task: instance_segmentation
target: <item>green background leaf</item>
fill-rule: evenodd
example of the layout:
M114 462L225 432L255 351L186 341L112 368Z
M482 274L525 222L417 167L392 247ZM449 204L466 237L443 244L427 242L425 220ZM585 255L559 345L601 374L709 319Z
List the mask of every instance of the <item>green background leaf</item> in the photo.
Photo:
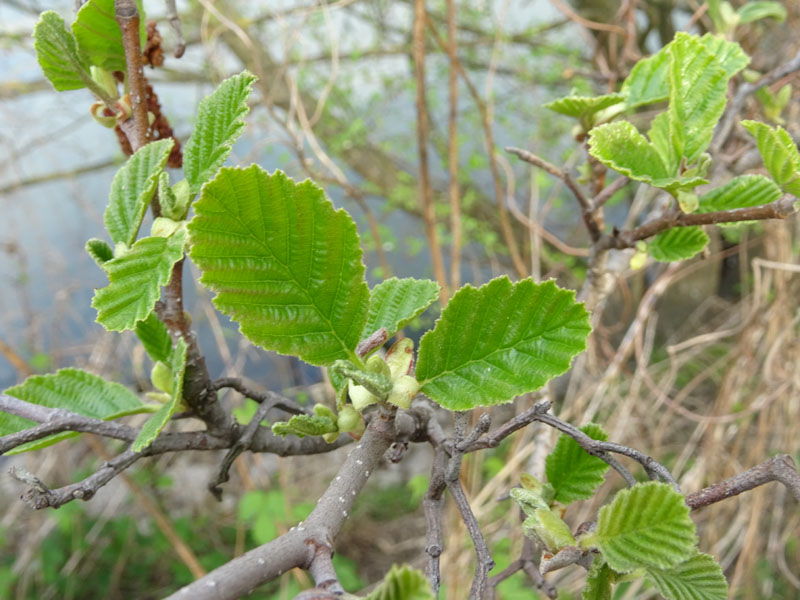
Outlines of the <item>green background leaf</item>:
M174 142L171 138L148 143L133 154L114 176L111 187L109 202L104 215L104 221L112 240L116 243L122 242L131 246L135 241L145 213L156 188L159 176L165 165Z
M189 225L192 259L203 272L201 282L216 293L214 306L240 324L241 332L254 343L266 349L297 356L310 364L327 366L339 358L361 363L354 353L366 320L370 291L364 280L364 267L355 223L345 211L335 209L322 190L310 181L296 183L278 170L271 176L255 164L246 169L222 168L212 182L206 185L195 207L196 215Z
M786 19L787 14L785 6L781 2L771 1L754 1L752 0L747 2L736 11L739 18L739 22L743 24L766 18L772 18L782 22Z
M604 475L608 468L607 464L600 459L587 453L573 438L562 434L559 438L553 450L546 458L546 473L548 481L555 489L555 499L564 504L591 497L596 489L604 482ZM599 424L589 423L580 429L593 439L603 441L607 440L607 434Z
M161 293L161 287L168 283L173 265L183 257L184 231L180 230L168 238L158 237L142 238L126 253L104 264L110 280L109 285L96 291L91 305L98 311L97 322L101 323L106 329L119 331L134 328L137 322L146 318L152 311Z
M245 71L223 81L214 92L203 100L200 104L194 130L185 147L183 168L186 179L189 183L192 197L199 192L203 184L212 179L230 154L233 145L244 129L244 118L249 110L247 101L257 77Z
M426 578L423 573L406 565L401 566L393 565L381 584L363 600L435 600L435 597Z
M86 88L91 83L91 77L88 72L88 65L79 54L76 42L72 34L66 27L64 20L55 11L45 11L35 26L33 36L37 59L44 74L57 91L63 91Z
M667 569L648 568L646 576L667 600L726 600L728 596L728 585L720 566L709 554L697 553L690 559L674 567Z
M431 280L420 280L412 278L399 279L391 278L375 286L370 293L369 313L363 331L363 337L370 335L382 327L386 328L389 338L404 327L429 307L439 296L439 285Z
M126 71L125 56L121 33L115 17L114 0L90 0L79 9L76 19L72 25L72 30L81 52L89 61L93 65L101 67L108 71ZM136 1L140 16L140 47L144 48L147 39L146 26L146 19L141 0Z
M172 352L172 341L169 335L166 325L156 317L155 312L151 312L146 318L136 323L135 328L136 335L142 343L148 355L154 363L160 361L168 365L170 356Z
M134 394L122 385L107 381L96 375L77 369L68 368L60 370L54 374L31 376L21 384L5 390L6 394L31 403L51 408L61 408L80 415L107 420L144 411L144 406ZM0 437L36 426L35 422L5 413L0 412ZM45 447L67 438L76 436L77 433L65 432L22 445L6 453L10 455Z
M695 526L689 515L689 509L683 496L667 484L650 481L618 492L610 504L602 507L598 515L597 530L584 540L598 547L611 569L621 572L628 572L640 567L672 568L694 553L696 545Z
M779 200L782 194L780 188L770 179L762 175L743 175L735 178L726 184L712 190L700 197L697 212L701 213L721 211L764 205Z
M745 120L741 124L755 137L759 151L766 167L772 177L781 189L800 198L800 152L789 134L781 127L773 128L763 123Z
M537 285L529 278L514 284L504 275L477 289L469 285L463 287L452 297L434 328L421 339L416 377L423 385L421 391L443 406L452 410L462 410L511 401L515 396L537 389L554 377L566 371L574 357L585 349L586 339L591 329L586 308L574 300L574 292L558 288L552 280Z
M649 241L647 249L649 254L655 259L662 262L670 262L684 260L692 257L705 248L709 241L708 236L699 225L688 227L676 227L658 234Z
M166 403L145 422L132 446L133 451L140 452L147 447L155 440L174 414L181 408L183 399L183 384L186 362L187 347L183 339L179 339L169 358L169 364L172 375L172 389L170 401Z

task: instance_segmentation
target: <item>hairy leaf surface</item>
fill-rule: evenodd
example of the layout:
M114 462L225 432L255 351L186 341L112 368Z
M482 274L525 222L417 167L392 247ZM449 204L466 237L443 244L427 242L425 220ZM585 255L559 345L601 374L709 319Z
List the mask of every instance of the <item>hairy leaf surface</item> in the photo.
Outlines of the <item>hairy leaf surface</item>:
M591 329L584 305L575 301L574 292L558 288L552 280L537 285L529 278L514 284L503 275L478 288L466 285L453 296L434 327L421 339L416 377L423 385L421 391L446 408L453 410L462 410L512 401L515 396L537 389L551 379L567 370L572 359L585 348L586 339Z
M172 349L169 358L169 365L172 375L172 389L169 400L145 422L132 446L133 451L140 452L152 443L170 420L173 414L181 409L183 398L183 383L185 371L187 346L183 339L179 339L174 349Z
M134 394L122 385L107 381L96 375L77 369L68 368L60 370L54 374L31 376L21 384L5 390L6 394L31 403L51 408L59 408L81 415L94 418L107 420L144 411L144 406ZM5 413L0 412L0 437L36 426L35 422ZM22 445L5 454L14 454L42 448L78 434L73 432L64 432Z
M574 439L566 435L562 434L559 438L554 449L546 458L546 473L548 481L555 489L555 499L564 504L591 497L595 489L603 483L608 466L604 461L587 453ZM607 440L607 434L599 424L589 423L580 429L593 439L603 441Z
M658 234L648 241L648 253L656 260L663 262L673 262L687 259L692 257L705 248L709 241L708 236L699 225L688 227L676 227Z
M328 365L339 359L350 359L359 364L354 352L366 321L370 291L364 280L364 267L355 223L345 211L335 209L319 187L309 181L296 183L278 170L272 176L254 164L247 169L223 168L212 182L206 185L195 207L196 215L189 225L192 259L204 273L200 281L217 294L213 302L219 310L239 323L242 333L253 342L266 349L297 356L313 365Z
M698 213L723 211L762 205L779 200L782 194L780 188L770 179L762 175L743 175L735 178L726 184L710 191L699 198Z
M89 66L79 54L75 39L58 13L51 11L45 11L40 17L34 28L34 45L38 61L44 74L57 91L64 91L84 88L90 86L92 82L91 77L88 72Z
M244 118L249 110L247 101L257 77L245 71L223 81L213 93L201 101L193 133L187 142L184 151L183 171L190 186L190 195L193 196L199 192L204 183L211 180L227 158L234 144L244 129Z
M667 52L667 46L656 54L637 62L621 86L621 92L627 96L626 104L630 109L667 100L669 91L668 84L668 72L669 58Z
M600 96L572 96L563 97L544 105L547 108L555 112L580 119L587 119L600 111L615 105L621 104L625 99L625 95L620 93L613 93Z
M106 287L96 291L91 305L98 311L97 322L101 323L107 330L119 331L134 328L137 322L146 318L152 311L161 293L161 287L167 284L174 264L183 257L184 231L178 231L169 238L157 237L142 238L126 253L103 264L111 283Z
M612 600L613 584L616 580L616 573L610 569L601 556L595 556L587 575L585 587L582 592L582 600Z
M697 37L679 31L669 48L670 63L669 78L670 91L669 100L670 135L672 146L673 163L678 164L684 156L689 164L693 163L710 144L715 125L721 116L726 103L727 84L729 76L716 58Z
M752 121L743 121L742 125L755 137L759 151L766 167L772 177L782 190L800 198L800 152L789 134L781 127L773 128L763 123Z
M388 338L404 327L429 307L439 296L439 285L431 280L420 280L412 278L399 279L391 278L375 286L371 291L368 318L363 330L363 337L370 335L382 327L386 327Z
M113 251L106 241L95 238L91 238L86 243L85 248L87 252L97 265L102 268L105 263L113 258Z
M406 565L401 566L393 565L381 584L363 600L435 600L430 584L423 573Z
M707 33L699 39L709 54L711 54L725 71L728 79L746 67L749 63L750 59L738 43L729 41L710 33Z
M109 202L104 215L104 222L113 241L131 246L135 241L147 208L155 191L159 176L165 165L174 142L171 138L151 142L143 146L132 155L114 176L111 187Z
M114 0L90 0L81 7L72 26L72 30L81 51L88 59L91 64L102 68L108 71L126 71L125 54L120 29L115 17ZM146 26L146 19L141 0L136 1L140 17L139 27L140 37L140 47L144 48L147 39Z
M633 179L651 184L657 187L664 187L675 180L669 172L657 149L638 131L634 125L626 121L618 121L598 126L591 130L589 140L590 153L605 165Z
M667 484L652 481L635 485L631 488L618 492L611 503L601 508L598 515L597 530L585 539L600 549L610 568L619 572L628 572L640 567L653 567L663 569L674 567L693 554L696 546L695 526L689 515L689 509L683 496Z
M667 600L726 600L728 596L728 585L720 566L709 554L697 553L688 560L674 567L667 569L648 568L646 576Z
M135 330L137 336L142 343L147 353L154 363L160 361L168 364L172 349L172 341L169 335L166 325L156 316L155 312L151 312L146 318L136 323Z

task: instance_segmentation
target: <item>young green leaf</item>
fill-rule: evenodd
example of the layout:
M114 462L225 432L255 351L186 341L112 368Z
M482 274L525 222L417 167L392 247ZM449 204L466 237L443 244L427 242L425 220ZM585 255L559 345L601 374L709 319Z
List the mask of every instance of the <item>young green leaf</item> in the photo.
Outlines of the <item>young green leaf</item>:
M729 210L757 206L770 203L779 200L782 194L780 188L770 179L762 175L743 175L735 178L726 184L716 188L700 197L697 212L703 213Z
M232 147L245 127L244 118L249 110L247 103L253 85L257 78L249 72L245 71L223 81L212 94L205 98L200 104L194 130L185 147L183 163L184 174L190 186L190 193L192 197L199 192L204 183L211 180L230 154Z
M529 538L542 546L548 553L555 554L567 546L573 546L577 543L568 526L558 514L549 508L539 508L533 509L533 512L522 524L524 534Z
M316 436L338 432L338 427L336 421L328 416L303 414L294 416L287 422L277 422L272 425L272 432L276 435L284 437L287 435L295 435L301 438L307 436Z
M554 449L546 458L546 473L548 481L555 489L555 499L564 504L591 497L595 489L603 483L605 473L608 468L607 464L599 458L589 455L573 438L562 434L559 438ZM580 429L592 439L603 441L607 440L607 434L600 425L589 423Z
M148 355L154 363L161 361L167 363L172 352L172 342L165 324L156 316L155 312L151 312L146 318L136 323L135 328L135 332L137 336L142 343Z
M597 113L609 107L622 104L625 100L626 96L620 93L613 93L600 96L572 96L563 97L544 105L547 108L555 112L579 119L584 126L588 128L592 125L592 117Z
M85 249L90 256L96 263L96 264L102 268L105 263L113 258L113 251L109 245L104 241L96 238L92 238L86 242Z
M695 161L710 144L715 125L724 111L729 75L716 58L697 37L679 31L669 47L670 64L669 73L669 100L670 136L673 161L677 165L684 157L689 164Z
M800 152L789 134L781 127L773 128L763 123L745 120L741 124L755 137L759 151L766 167L772 177L782 190L800 198Z
M126 71L125 54L119 25L115 19L114 0L90 0L81 7L72 26L72 31L82 54L87 57L91 64L102 68L108 71ZM137 0L136 4L139 11L140 48L144 48L147 39L146 26L146 19L141 0Z
M724 38L710 33L707 33L699 39L708 53L712 55L720 65L726 72L726 75L729 79L748 65L750 61L750 59L738 43L725 40Z
M104 222L112 240L116 243L121 242L131 246L135 241L147 208L153 195L160 175L165 165L174 142L171 138L148 143L133 154L114 176L111 187L109 202L104 215Z
M696 546L695 526L689 515L689 509L683 496L667 484L652 481L618 492L611 503L600 509L596 530L583 539L584 544L598 547L611 569L620 572L628 572L640 567L651 567L666 569L676 566L694 553Z
M634 125L626 121L617 121L596 127L591 130L589 138L590 153L602 163L632 179L648 183L657 187L663 187L675 181L657 149L638 131Z
M574 292L558 288L552 280L537 285L529 278L514 284L504 275L477 289L469 285L463 287L451 299L434 327L421 340L416 375L422 386L421 391L446 408L453 410L463 410L508 402L518 395L535 390L554 377L566 371L574 357L585 349L586 339L591 329L584 305L575 301Z
M183 339L179 339L174 349L172 349L169 358L169 365L172 375L172 383L169 402L167 402L146 421L132 446L133 452L140 452L146 448L155 440L174 414L181 408L183 401L183 382L185 370L187 346Z
M652 238L648 243L648 253L656 260L663 262L673 262L687 259L692 257L705 248L709 241L708 236L699 225L688 227L676 227L660 233Z
M363 330L363 337L370 335L382 327L386 328L388 337L392 336L428 308L439 297L439 285L433 281L408 278L403 279L391 278L375 286L370 293L369 311L366 323Z
M406 565L401 566L393 565L381 584L363 600L435 600L430 584L423 573Z
M195 207L196 215L189 224L192 259L204 273L200 281L218 294L213 302L219 310L239 323L242 332L249 340L266 349L297 356L311 364L328 365L341 358L361 364L354 352L367 317L369 289L364 280L365 269L355 224L344 210L336 210L320 188L309 181L296 183L278 170L271 176L255 164L246 169L222 168L214 180L206 185Z
M95 292L92 305L98 312L97 322L101 323L107 330L119 331L134 328L137 322L146 318L152 311L161 293L161 287L167 284L174 264L183 257L184 231L180 231L168 238L158 237L142 238L126 253L103 264L110 281L109 285Z
M667 100L669 92L668 79L669 57L666 49L670 46L665 46L658 53L637 62L621 86L621 93L627 96L626 105L630 109Z
M136 396L122 385L104 380L100 377L82 370L69 368L60 370L54 374L31 376L21 384L5 390L6 394L31 403L51 408L59 408L81 415L94 418L108 420L143 411L144 406ZM0 412L0 437L33 427L38 424L29 420L5 413ZM65 432L22 445L6 453L10 455L45 447L67 438L76 436L77 433Z
M582 600L612 600L613 585L617 578L617 574L611 570L601 556L595 556L588 573L585 586L582 592Z
M727 582L720 566L710 555L699 553L674 567L665 569L647 568L646 576L667 600L725 600L729 597Z
M76 42L72 34L66 27L64 20L55 11L45 11L41 16L34 29L34 45L38 61L44 74L57 91L64 91L91 87L93 82L89 73L89 66L79 54Z
M772 18L780 22L785 21L787 14L785 6L780 2L774 1L758 0L754 1L752 0L737 9L737 15L739 19L739 23L745 24L766 18Z

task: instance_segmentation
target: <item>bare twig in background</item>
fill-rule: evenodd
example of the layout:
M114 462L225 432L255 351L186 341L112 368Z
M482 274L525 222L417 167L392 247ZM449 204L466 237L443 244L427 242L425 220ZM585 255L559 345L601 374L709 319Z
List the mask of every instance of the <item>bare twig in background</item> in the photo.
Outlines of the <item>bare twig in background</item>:
M174 52L174 58L181 58L185 52L186 44L183 36L181 23L176 6L176 0L165 0L166 8L166 17L177 38L177 43Z
M450 282L453 290L457 290L461 285L461 253L462 239L461 204L458 178L459 168L458 137L457 121L458 115L458 81L457 54L458 48L455 0L447 0L447 8L448 56L450 60L448 78L449 103L448 124L448 164L450 213L450 224L452 239L451 251Z
M449 297L449 289L436 228L436 218L434 206L433 191L431 187L428 158L429 129L430 125L427 104L425 74L425 25L426 21L425 0L414 0L413 50L414 73L416 85L417 138L419 164L419 191L425 227L432 263L434 275L441 288L440 296L442 304L446 304Z

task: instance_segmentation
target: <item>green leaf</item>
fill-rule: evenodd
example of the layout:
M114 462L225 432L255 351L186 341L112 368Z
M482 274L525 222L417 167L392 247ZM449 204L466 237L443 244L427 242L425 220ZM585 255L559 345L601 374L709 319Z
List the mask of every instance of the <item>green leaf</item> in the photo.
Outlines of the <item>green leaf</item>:
M589 140L590 153L601 162L607 166L633 179L651 184L657 187L661 187L675 181L661 157L658 150L638 131L634 125L626 121L617 121L596 127L591 130Z
M573 546L577 543L568 526L558 514L549 508L536 508L533 512L522 524L524 534L534 541L542 545L547 552L555 554L567 546Z
M403 279L391 278L375 286L370 293L369 312L363 331L365 335L370 335L382 327L386 328L389 338L404 327L429 307L439 297L439 285L432 281L409 278Z
M728 79L746 67L750 63L750 58L744 51L738 43L729 41L710 33L707 33L699 39L708 53L712 55L725 71Z
M780 22L785 21L787 14L785 6L781 2L771 1L749 1L738 9L737 13L740 23L748 23L767 18L772 18Z
M230 154L232 147L245 127L244 118L249 110L247 103L253 85L257 78L246 70L223 81L214 92L203 100L200 104L194 130L185 147L183 167L185 176L190 186L190 195L194 196L199 192L204 183L211 180Z
M608 466L604 461L587 453L573 438L562 434L559 438L554 449L546 458L546 473L548 481L555 489L555 499L565 505L578 500L590 498L593 494L595 489L604 482L604 476ZM580 429L591 438L603 441L607 440L607 434L600 425L589 423Z
M611 569L620 572L628 572L640 567L670 568L676 566L694 553L696 546L695 526L689 515L689 509L683 496L667 484L650 481L618 492L611 503L600 508L596 531L583 539L587 544L596 546L601 552Z
M699 198L698 212L703 213L730 210L763 205L779 200L782 194L780 188L770 179L761 175L743 175L735 178L726 184L710 191Z
M615 583L617 574L611 570L601 556L596 556L592 562L582 594L582 600L612 600L613 584Z
M555 112L580 119L583 122L588 125L592 116L598 112L615 105L621 104L626 98L625 94L617 93L613 93L600 96L572 96L563 97L544 105L547 108Z
M576 302L574 292L561 289L551 280L537 285L529 278L514 284L504 275L477 289L469 285L464 286L450 300L433 329L424 335L420 343L416 375L422 386L421 391L446 408L453 410L463 410L511 401L515 396L538 389L551 379L565 372L576 355L584 350L591 327L584 304Z
M256 164L246 169L222 168L212 182L206 185L195 207L196 215L189 224L192 259L204 273L200 281L217 294L213 302L219 310L239 323L244 336L265 349L296 356L313 365L328 365L339 359L351 359L356 365L361 362L354 352L367 317L369 289L364 280L364 267L355 224L345 210L336 210L320 188L308 180L298 184L278 170L270 176Z
M102 268L105 263L113 258L113 251L109 245L104 241L96 238L92 238L86 242L85 249L90 256L96 263L96 264Z
M705 248L709 241L707 235L700 226L691 226L689 227L676 227L661 233L652 238L648 243L648 253L656 260L663 262L673 262L687 259L692 257Z
M667 53L667 45L658 53L637 62L623 83L620 91L627 96L626 104L630 109L667 100L669 92L668 79L669 57Z
M782 190L800 198L800 152L790 135L781 127L773 128L763 123L748 120L742 121L742 125L755 137L759 151L766 167L772 177Z
M183 339L179 339L169 358L169 365L172 375L172 388L170 401L166 403L146 421L132 446L133 452L140 452L146 448L155 440L174 414L180 409L183 403L183 384L186 362L187 346Z
M98 312L97 322L101 323L107 330L119 331L134 328L137 322L146 318L152 311L161 293L161 287L168 283L174 264L183 257L183 246L186 233L182 230L168 238L158 237L142 238L127 252L104 264L110 280L109 286L95 291L92 305Z
M93 82L88 71L89 66L79 54L76 42L72 34L67 28L63 19L55 11L44 11L33 29L34 45L38 61L44 74L57 91L64 91L91 87Z
M436 600L427 579L423 573L406 565L401 566L393 565L381 584L363 600Z
M155 191L159 176L165 165L174 142L171 138L148 143L133 154L114 176L111 187L109 202L104 215L104 222L112 240L116 243L124 243L130 247L135 241L147 208Z
M714 131L714 127L724 111L729 76L714 55L710 53L698 38L679 31L669 47L670 64L669 77L670 92L669 101L670 134L673 162L679 164L683 156L689 164L694 162L709 145Z
M295 435L301 438L308 436L316 436L323 435L327 433L336 433L338 429L336 422L328 416L303 414L294 416L287 422L277 422L272 425L272 430L275 435L283 436L290 435Z
M143 411L144 406L134 394L122 385L104 380L100 377L82 370L69 368L60 370L54 374L31 376L21 384L5 390L6 394L31 403L51 408L59 408L81 415L94 418L108 420ZM36 426L35 422L5 413L0 412L0 437ZM22 445L6 453L10 455L45 447L67 438L76 436L77 433L65 432Z
M667 600L726 600L728 596L728 585L720 566L711 555L697 553L688 560L674 567L666 569L648 568L646 576Z
M154 363L161 362L167 363L172 351L172 341L169 335L166 325L156 316L155 312L151 312L146 318L136 323L135 328L135 332L137 336L142 343L147 353Z
M93 65L101 67L108 71L126 71L125 54L120 29L115 17L114 0L91 0L80 8L72 25L72 31L77 41L81 52L89 61ZM140 17L140 48L144 47L147 39L146 26L146 19L141 0L136 1Z

